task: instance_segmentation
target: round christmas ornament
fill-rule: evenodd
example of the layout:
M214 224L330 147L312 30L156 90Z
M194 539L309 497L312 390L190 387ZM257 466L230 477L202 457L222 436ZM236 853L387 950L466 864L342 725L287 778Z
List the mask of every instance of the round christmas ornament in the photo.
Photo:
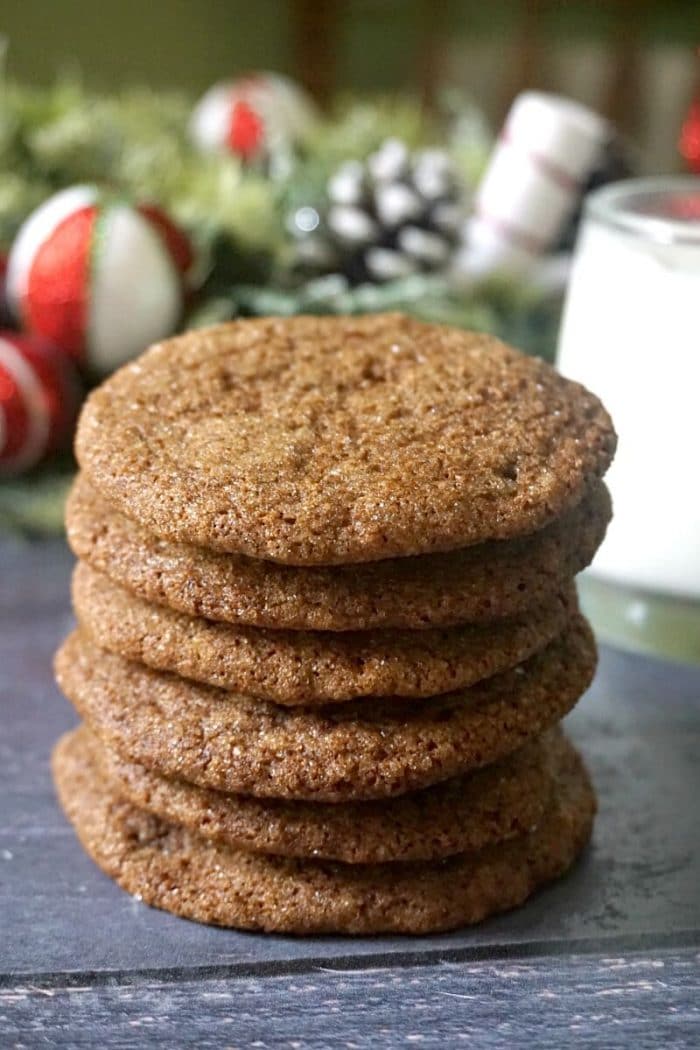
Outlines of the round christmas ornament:
M445 270L461 240L467 212L465 187L444 150L428 149L412 152L399 139L388 139L365 161L349 161L340 166L327 182L325 201L296 208L289 218L289 227L295 240L293 265L310 274L329 271L342 273L352 283L381 283L418 273Z
M290 147L305 137L316 120L315 108L309 96L288 77L272 73L257 73L238 79L216 84L206 92L192 113L190 128L192 139L202 150L231 152L246 162L265 161L277 150Z
M92 370L105 374L136 355L154 341L174 333L182 312L187 274L192 263L192 253L186 237L162 211L153 205L140 206L102 196L94 186L77 186L56 193L31 214L19 231L10 253L7 278L8 297L13 310L26 329L44 337Z
M74 365L66 355L41 339L9 331L0 331L0 475L19 473L35 465L48 454L65 446L69 441L80 401L80 389Z
M680 152L689 169L693 174L700 175L700 90L697 96L692 102L682 128L679 143Z

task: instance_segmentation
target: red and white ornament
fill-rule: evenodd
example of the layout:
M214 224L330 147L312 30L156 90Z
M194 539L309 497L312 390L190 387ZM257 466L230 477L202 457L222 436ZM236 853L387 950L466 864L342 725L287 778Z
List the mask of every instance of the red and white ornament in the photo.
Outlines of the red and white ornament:
M257 73L235 80L216 84L206 92L191 114L190 130L193 141L204 151L231 152L247 162L264 159L276 150L287 147L304 138L316 120L315 106L305 91L287 77L271 73Z
M475 195L474 214L469 224L467 249L459 261L459 268L474 277L484 276L496 269L528 273L541 257L553 249L580 200L582 189L598 164L611 131L609 123L595 112L567 98L536 91L526 91L516 98Z
M30 215L20 230L10 252L7 277L8 298L17 318L27 330L42 336L98 373L107 373L176 329L183 309L185 276L192 263L192 253L186 237L159 208L102 197L95 186L76 186L56 193Z
M36 464L48 454L66 445L69 441L80 401L80 389L74 365L67 356L43 340L10 331L0 331L0 475L19 473Z
M700 175L700 91L693 100L683 125L679 141L679 149L690 171L696 175Z

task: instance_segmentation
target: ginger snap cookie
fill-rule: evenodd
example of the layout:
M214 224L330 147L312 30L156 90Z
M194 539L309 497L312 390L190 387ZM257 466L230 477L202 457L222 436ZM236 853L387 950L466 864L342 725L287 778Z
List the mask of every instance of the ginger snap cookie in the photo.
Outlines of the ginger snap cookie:
M80 474L68 499L66 518L68 538L74 552L97 570L143 598L193 616L258 627L336 631L394 628L413 629L488 621L516 615L547 602L590 562L603 538L611 514L610 497L604 485L598 482L576 507L533 535L514 540L490 542L448 553L385 560L362 565L298 568L161 540L108 505Z
M218 623L179 613L140 599L80 562L73 576L73 605L82 629L98 646L156 669L172 672L196 681L286 705L312 705L375 696L427 697L467 687L522 662L562 632L578 607L573 583L546 604L514 618L489 624L422 630L382 630L338 633L272 630Z
M595 643L586 621L576 614L563 634L521 665L466 689L423 700L381 698L313 708L284 707L184 680L101 650L78 632L70 636L56 655L56 671L59 685L94 732L126 757L167 775L216 789L267 797L294 798L333 802L400 795L473 770L504 757L558 722L572 707L591 681L596 661Z
M154 906L203 922L240 928L302 934L321 933L369 934L386 932L421 933L442 931L481 921L489 915L515 907L539 887L566 872L589 839L596 802L585 768L573 749L563 756L550 806L535 829L506 842L436 862L354 865L268 856L235 850L144 812L123 799L103 780L79 735L69 734L60 740L53 757L54 777L62 805L85 849L99 867L127 891Z
M608 414L591 393L561 376L543 361L521 355L492 337L390 314L361 317L304 317L245 320L185 334L157 345L115 374L90 395L81 415L76 442L77 457L91 484L114 508L163 538L288 564L315 565L362 562L440 551L531 533L576 506L610 464L616 440Z
M453 779L395 799L331 804L255 797L223 793L165 777L137 763L130 762L92 735L85 726L73 732L80 738L76 745L86 750L115 791L138 808L234 848L284 856L313 857L359 863L438 859L483 847L532 830L550 804L557 769L571 746L559 729L551 730L505 759L468 776Z

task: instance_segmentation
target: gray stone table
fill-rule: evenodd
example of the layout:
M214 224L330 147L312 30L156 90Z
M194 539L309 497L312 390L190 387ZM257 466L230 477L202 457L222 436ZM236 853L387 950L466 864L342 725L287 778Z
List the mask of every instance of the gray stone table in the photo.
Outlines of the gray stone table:
M71 559L61 541L32 544L2 540L0 550L0 1046L203 1047L381 1047L394 1045L508 1047L698 1047L700 1038L700 670L603 649L597 681L567 724L591 763L602 803L592 847L572 875L536 896L526 907L465 932L425 938L302 939L244 934L192 924L138 904L101 874L81 851L56 805L48 770L48 756L55 738L76 719L52 683L51 652L72 624L67 593Z

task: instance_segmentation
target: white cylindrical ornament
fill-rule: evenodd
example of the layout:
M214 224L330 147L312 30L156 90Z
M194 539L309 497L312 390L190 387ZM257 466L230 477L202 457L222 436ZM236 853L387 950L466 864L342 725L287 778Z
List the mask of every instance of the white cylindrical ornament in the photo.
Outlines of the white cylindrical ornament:
M475 211L469 227L469 258L475 272L484 274L497 269L521 271L554 246L577 204L583 187L598 161L611 130L607 121L584 106L562 97L539 92L525 92L515 100L475 197Z

